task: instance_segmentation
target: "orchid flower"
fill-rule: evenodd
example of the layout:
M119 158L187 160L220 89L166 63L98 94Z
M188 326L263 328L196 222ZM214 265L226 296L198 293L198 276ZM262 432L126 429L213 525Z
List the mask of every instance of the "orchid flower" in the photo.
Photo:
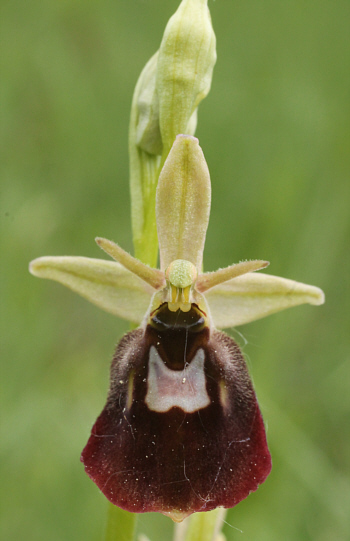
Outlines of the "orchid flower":
M305 303L318 305L324 302L323 292L316 287L257 272L269 264L261 260L241 262L214 272L202 273L204 243L209 219L211 195L210 177L205 158L196 138L186 135L178 135L162 168L156 192L156 218L160 257L160 269L151 268L127 253L112 241L96 238L97 244L116 261L109 261L79 257L42 257L29 264L33 275L58 281L108 312L138 324L138 328L126 334L117 347L111 366L110 388L106 404L95 424L81 458L87 473L113 504L132 512L158 511L179 522L194 512L211 510L217 507L231 508L253 491L265 480L271 470L271 457L267 446L264 425L255 394L242 353L233 339L219 329L241 325L289 307Z

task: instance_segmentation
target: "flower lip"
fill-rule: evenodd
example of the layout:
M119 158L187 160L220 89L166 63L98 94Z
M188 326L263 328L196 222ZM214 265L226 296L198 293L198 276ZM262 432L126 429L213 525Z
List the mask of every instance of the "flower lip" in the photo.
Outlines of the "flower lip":
M144 329L133 331L124 337L117 348L111 368L111 386L106 405L92 430L91 436L82 454L82 459L87 473L111 502L129 511L138 512L158 511L176 520L181 520L193 512L206 511L219 507L232 507L257 488L266 478L271 468L271 459L267 446L264 425L245 363L238 347L231 338L219 331L209 332L207 326L197 333L185 328L158 330L149 325ZM194 372L189 369L194 360ZM152 357L153 369L149 364ZM170 370L176 371L172 377Z

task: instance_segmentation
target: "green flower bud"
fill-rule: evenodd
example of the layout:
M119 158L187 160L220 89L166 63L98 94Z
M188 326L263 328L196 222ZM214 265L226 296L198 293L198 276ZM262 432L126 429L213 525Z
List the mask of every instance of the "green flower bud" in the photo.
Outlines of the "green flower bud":
M213 70L216 60L216 41L206 0L183 0L178 9L168 22L160 48L157 69L157 81L156 86L159 102L159 114L160 130L163 146L163 152L167 155L177 135L182 134L194 135L196 124L196 110L200 102L208 93L210 89Z
M208 93L210 89L213 70L216 60L216 41L206 0L183 0L175 14L170 19L165 30L159 51L149 60L141 74L135 90L132 108L132 122L130 127L133 143L151 155L161 155L165 147L166 155L162 157L164 161L177 135L182 134L194 135L197 122L197 108L200 102Z
M133 235L135 254L141 261L154 267L157 263L158 249L155 215L155 194L160 168L162 145L159 128L158 103L155 92L156 72L158 51L148 62L141 73L135 89L132 104L129 131L129 154L131 205L131 211Z
M159 104L158 95L156 91L156 79L158 55L158 51L148 62L141 74L134 98L137 111L137 117L135 129L135 142L138 147L150 154L161 155L163 147L161 137L159 125Z
M160 172L175 139L178 134L194 135L197 123L197 108L200 102L208 93L210 89L213 69L216 60L215 41L207 0L183 0L178 9L168 22L159 50L147 63L140 76L134 92L131 114L129 136L130 176L133 234L136 256L149 265L155 266L157 261L157 243L155 219L155 193Z

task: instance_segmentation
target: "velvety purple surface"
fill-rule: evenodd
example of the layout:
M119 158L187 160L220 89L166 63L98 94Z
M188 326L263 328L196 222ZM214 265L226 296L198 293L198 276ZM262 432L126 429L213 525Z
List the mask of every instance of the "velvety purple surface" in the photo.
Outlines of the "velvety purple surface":
M179 329L167 336L148 325L145 332L140 328L125 335L117 348L111 367L111 385L106 405L96 422L81 458L87 473L111 502L131 512L147 512L156 511L168 514L177 512L185 516L193 512L211 510L218 506L232 507L258 488L271 471L271 458L267 445L263 421L245 362L238 346L228 335L218 331L209 332L207 328L193 333ZM153 344L168 368L181 369L185 363L189 363L200 346L205 352L206 388L211 401L210 405L193 413L185 413L182 409L175 407L164 413L150 411L145 403L147 384L149 350ZM220 399L219 383L224 380L227 400ZM128 383L130 376L134 377L129 400L131 406L127 409Z

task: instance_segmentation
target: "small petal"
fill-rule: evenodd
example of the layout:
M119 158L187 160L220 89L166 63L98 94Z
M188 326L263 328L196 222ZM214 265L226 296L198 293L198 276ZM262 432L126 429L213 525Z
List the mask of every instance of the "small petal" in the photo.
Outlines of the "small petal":
M212 272L205 273L200 275L196 283L196 289L202 293L217 285L244 274L266 268L269 264L269 262L260 260L254 260L252 261L244 261L222 269Z
M324 304L324 293L319 288L287 279L265 274L248 273L212 288L205 294L214 324L218 328L226 328L241 325L256 320L284 309L306 303L317 305Z
M117 316L137 323L141 322L148 307L154 290L143 281L118 263L96 259L81 257L48 257L39 258L31 262L29 269L32 274L38 277L54 280L66 286L101 308Z
M160 175L157 189L156 208L157 227L159 240L161 268L163 272L174 260L183 259L189 261L194 264L197 269L201 269L205 237L209 219L211 192L209 171L204 156L197 139L191 136L179 135L175 141Z
M157 269L154 269L143 263L129 254L112 241L103 238L97 237L96 242L105 252L131 272L136 275L155 289L158 289L165 286L165 278L163 273Z

